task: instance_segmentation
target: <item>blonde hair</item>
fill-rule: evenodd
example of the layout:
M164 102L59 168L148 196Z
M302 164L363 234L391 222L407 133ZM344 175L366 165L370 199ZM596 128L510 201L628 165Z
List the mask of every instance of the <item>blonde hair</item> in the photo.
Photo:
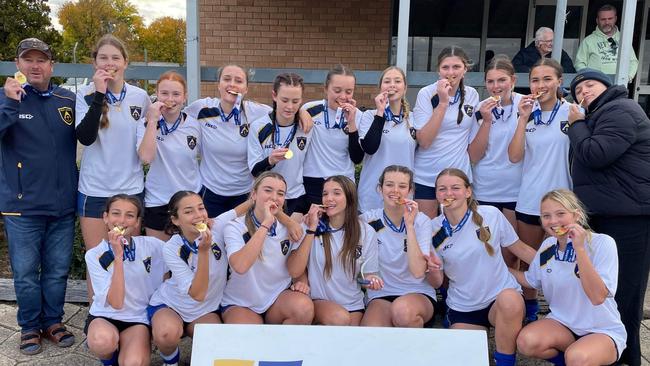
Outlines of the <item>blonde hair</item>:
M257 176L254 182L253 187L251 194L257 190L264 179L268 178L272 178L277 179L283 182L286 188L286 182L284 178L281 174L274 172L270 171L266 171ZM245 225L250 236L254 235L257 229L253 221L253 216L252 218L255 206L255 202L252 208L246 213L245 218Z
M541 199L540 204L548 200L551 200L559 204L572 213L577 214L576 222L587 231L587 241L590 242L592 230L588 223L588 216L584 205L572 191L565 189L557 189L546 193Z
M118 49L122 55L125 60L128 60L128 53L125 45L120 39L116 37L111 34L106 34L100 38L96 45L91 54L93 60L96 60L100 48L106 45L110 45ZM100 120L100 129L108 128L109 124L108 113L109 109L108 104L105 97L102 104L102 112Z
M387 72L394 70L398 71L401 75L403 79L405 87L409 86L408 85L406 76L404 72L400 67L395 66L391 66L385 69L384 69L380 76L379 81L380 88L384 77ZM406 98L405 92L401 99L401 105L404 116L404 120L408 120L409 113L411 108L409 103ZM405 90L406 92L406 87Z

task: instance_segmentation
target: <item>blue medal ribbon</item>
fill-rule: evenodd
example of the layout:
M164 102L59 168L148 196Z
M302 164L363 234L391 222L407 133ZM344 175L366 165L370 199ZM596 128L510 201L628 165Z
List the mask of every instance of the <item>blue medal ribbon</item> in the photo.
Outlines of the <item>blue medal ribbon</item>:
M561 103L559 99L554 106L549 119L546 123L542 119L542 112L541 107L537 101L535 105L536 109L532 111L532 115L534 119L534 125L550 125L554 119L556 115L559 110Z
M31 85L27 83L26 83L21 87L27 92L31 92L41 97L47 98L52 96L53 94L54 87L51 83L48 85L48 89L45 91L40 91ZM24 99L25 95L24 94L21 100Z
M383 213L383 219L384 221L388 226L391 230L397 233L404 233L406 228L404 219L402 216L401 222L399 228L394 224L386 214L384 210Z
M323 114L324 122L326 129L334 128L332 129L344 129L347 125L344 115L341 116L340 123L335 123L334 126L330 127L329 120L329 109L327 104L327 100L325 100L324 103L324 110Z
M270 227L267 235L272 237L276 236L277 221L274 221L272 225ZM253 211L251 211L251 214L252 220L256 228L259 228L261 224L257 218L256 217Z
M450 101L449 105L453 105L459 101L461 96L461 92L460 88L458 88L455 95L454 96L453 100Z
M230 119L234 117L234 121L236 126L240 126L241 124L241 115L239 110L240 109L235 106L227 116L225 114L220 104L218 109L222 122L229 122Z
M400 111L399 115L394 115L391 110L389 105L387 105L384 111L384 115L385 121L391 122L391 121L395 123L395 125L397 125L401 123L403 119L403 114L401 110Z
M183 245L187 247L192 253L197 254L198 252L198 245L194 242L190 243L186 238L181 235L181 238L183 242Z
M275 122L274 120L274 147L277 148L279 147L284 148L288 147L293 139L297 131L297 125L298 124L294 123L291 130L289 134L285 140L281 145L280 142L280 127L276 120Z
M566 262L572 263L576 261L576 256L575 251L571 242L568 242L562 257L560 259L559 250L559 243L556 244L555 256L555 260L557 261Z
M319 221L316 230L316 235L320 235L324 233L334 233L339 231L343 229L343 227L342 227L338 229L334 229L329 225L329 221L324 219L319 219Z
M108 104L112 104L111 105L115 104L119 105L125 99L126 93L126 83L125 83L120 93L119 98L114 95L111 91L107 89L106 92L106 97Z
M126 242L125 238L121 237L123 245L123 261L127 260L132 262L135 261L136 249L135 243L134 242L132 238L131 238L130 242ZM108 249L109 252L114 256L110 242L107 241Z
M161 117L158 123L162 135L167 135L175 131L179 126L182 120L183 114L184 113L180 113L177 119L171 127L168 127L165 119L161 114Z
M470 215L470 210L468 209L464 216L459 223L455 228L453 228L446 217L446 215L442 222L442 227L445 231L448 237L452 237L454 232L455 233L461 230L462 228L466 223Z

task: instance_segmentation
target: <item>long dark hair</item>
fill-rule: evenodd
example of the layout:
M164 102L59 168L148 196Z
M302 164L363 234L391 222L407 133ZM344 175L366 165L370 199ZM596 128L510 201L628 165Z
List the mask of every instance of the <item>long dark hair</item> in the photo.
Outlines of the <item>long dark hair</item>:
M178 218L179 203L182 199L186 197L195 195L201 197L197 193L192 191L187 190L183 190L175 193L170 199L168 206L169 217L164 229L164 231L167 235L182 234L182 230L176 225L172 223L172 218Z
M120 39L116 37L111 34L107 34L101 37L95 46L91 54L91 56L95 62L100 48L106 45L110 45L118 49L126 62L128 59L128 53L125 45ZM108 113L109 109L108 104L105 97L102 104L102 112L100 120L100 129L108 128L109 124Z
M104 208L104 213L109 213L111 207L114 202L122 200L126 201L132 204L136 207L136 214L139 219L143 217L143 213L144 211L142 202L140 198L136 196L132 195L124 194L117 194L108 198Z
M563 69L560 63L554 59L545 57L542 57L531 67L529 75L529 80L534 69L541 66L546 66L551 67L559 80L561 80L563 76ZM556 95L557 99L562 99L563 95L561 84L556 91Z

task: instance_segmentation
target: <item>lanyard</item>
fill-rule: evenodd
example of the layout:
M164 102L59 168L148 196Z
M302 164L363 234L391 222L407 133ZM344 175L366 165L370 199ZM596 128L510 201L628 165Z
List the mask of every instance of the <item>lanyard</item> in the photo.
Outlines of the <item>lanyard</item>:
M198 247L195 242L190 243L185 237L181 236L183 243L192 253L197 254L198 252Z
M399 228L389 219L384 210L383 212L383 216L384 222L388 225L391 230L397 233L402 233L404 232L406 228L404 219L402 216L401 222Z
M126 85L123 85L123 87L118 98L109 90L107 89L106 93L106 97L109 104L114 104L119 105L125 99L126 93Z
M51 84L48 85L48 89L45 91L40 91L34 87L27 83L23 85L23 88L27 91L31 92L41 97L46 97L44 98L50 97L54 94L53 93L54 86Z
M234 106L230 113L226 116L225 113L222 108L220 104L218 109L222 122L229 122L230 119L234 117L234 121L236 126L240 126L241 124L241 117L239 109L237 106Z
M505 109L499 102L497 106L496 107L492 109L492 113L495 119L498 120L502 118L500 117L503 117L505 113ZM514 108L514 100L511 95L511 101L510 110L507 117L503 120L505 121L509 120L513 112Z
M458 88L455 95L454 94L454 99L452 101L451 100L449 105L453 105L459 101L460 99L461 93L460 88Z
M294 121L292 128L284 142L280 145L280 127L276 120L275 122L274 120L274 146L275 148L280 147L284 148L289 146L295 135L297 131L297 125Z
M535 103L535 109L532 113L534 120L534 125L550 125L554 119L559 109L561 104L559 100L558 100L554 106L549 119L546 123L542 119L542 112L541 107L537 101Z
M269 228L267 236L268 235L272 237L276 235L276 233L277 221L274 221L272 225ZM253 211L251 211L251 217L256 228L258 228L261 226L261 222L259 222L255 215Z
M446 233L448 237L452 237L453 233L460 231L467 221L470 215L470 210L468 209L464 216L459 223L455 228L453 228L446 217L443 219L442 226Z
M123 245L123 261L128 260L132 262L135 260L136 249L135 244L132 238L131 237L130 244L124 237L120 237L121 241ZM108 249L108 250L113 256L114 258L114 254L112 250L110 242L107 241Z
M384 111L384 116L386 121L391 121L395 123L395 125L397 125L401 123L403 119L403 114L401 110L399 114L398 115L394 115L391 110L389 105L387 105Z
M571 242L568 242L564 252L562 258L560 258L559 253L559 243L556 244L555 256L555 260L559 261L572 263L576 261L576 255L573 246Z
M337 129L343 129L346 127L347 123L344 116L342 112L341 111L340 120L341 121L335 122L335 124L330 128ZM324 123L327 129L330 129L329 118L329 111L327 103L327 100L324 100L324 113L323 111L324 117ZM337 114L339 113L337 108Z
M175 131L179 126L182 120L183 115L184 114L180 113L177 119L174 123L170 128L167 125L167 123L164 117L162 115L158 123L159 127L161 130L162 135L167 135Z
M343 229L343 227L342 227L338 229L334 229L329 226L329 222L326 220L320 219L318 223L316 231L318 233L315 235L319 235L325 233L334 233L339 231Z

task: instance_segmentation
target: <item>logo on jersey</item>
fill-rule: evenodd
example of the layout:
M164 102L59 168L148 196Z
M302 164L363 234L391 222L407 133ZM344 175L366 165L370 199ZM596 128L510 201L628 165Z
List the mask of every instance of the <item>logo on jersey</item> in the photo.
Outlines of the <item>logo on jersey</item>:
M575 264L574 273L577 278L580 278L579 268L577 263Z
M470 105L465 105L464 104L463 109L467 116L472 117L474 111L474 107Z
M20 119L27 119L29 120L35 117L31 114L19 114L18 117Z
M151 257L148 257L143 260L143 264L147 273L150 273L151 269L151 261L152 261Z
M358 259L362 256L362 247L361 245L357 245L355 249L355 258Z
M406 254L407 250L407 240L405 237L404 242L403 250Z
M560 127L561 131L565 134L568 134L569 124L569 122L567 121L561 121L560 123Z
M218 245L219 244L217 244L213 242L211 248L212 252L214 256L217 261L220 260L221 256L222 256L222 252Z
M249 124L243 124L239 126L239 130L240 136L245 137L247 137L249 133Z
M297 146L300 150L304 150L304 149L306 146L306 137L297 137L296 140Z
M197 138L193 136L186 136L187 140L187 144L190 149L193 150L194 150L197 144Z
M287 254L289 250L290 244L289 245L289 240L284 240L280 242L281 250L283 255L287 255Z
M138 106L130 106L130 112L135 121L138 121L141 117L142 112L142 108Z
M409 132L410 132L410 136L411 136L413 140L416 140L416 129L414 127L410 127Z
M74 121L73 115L73 111L71 107L60 107L62 108L58 108L58 111L60 116L62 120L65 124L71 126Z

